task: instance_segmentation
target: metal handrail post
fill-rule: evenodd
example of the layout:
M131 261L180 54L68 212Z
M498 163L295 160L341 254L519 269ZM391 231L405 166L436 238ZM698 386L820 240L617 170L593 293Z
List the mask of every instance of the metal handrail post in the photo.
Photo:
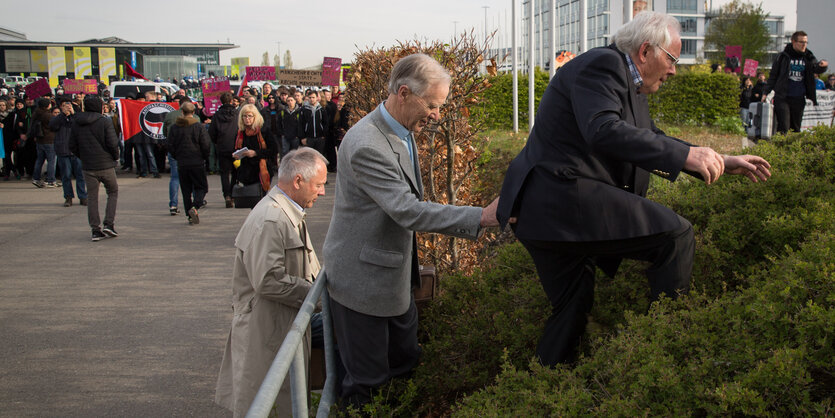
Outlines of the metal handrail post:
M304 353L304 349L303 344L299 344L296 349L290 371L291 377L291 386L292 412L294 417L308 417L308 407L307 403L308 389L305 370Z
M317 412L317 417L324 418L329 417L330 408L335 401L336 390L335 390L337 377L336 368L335 348L332 325L329 293L326 286L325 286L321 296L324 345L325 353L326 373L326 377Z
M297 315L259 389L246 415L249 418L256 418L267 417L271 410L279 391L290 368L296 350L300 345L306 329L309 325L312 313L316 307L316 303L325 287L326 277L324 267L317 278L301 306Z

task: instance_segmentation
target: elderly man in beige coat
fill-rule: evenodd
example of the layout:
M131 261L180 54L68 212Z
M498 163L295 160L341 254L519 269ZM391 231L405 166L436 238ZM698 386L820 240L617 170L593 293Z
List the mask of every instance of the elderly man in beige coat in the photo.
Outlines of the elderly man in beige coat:
M304 224L304 209L312 207L317 197L324 194L324 187L327 177L327 160L312 148L302 148L283 156L278 175L278 184L252 209L235 240L236 252L233 274L233 302L234 316L218 380L215 401L222 406L233 411L236 418L245 415L316 276L321 268ZM289 382L285 381L276 400L280 416L291 416L291 402ZM305 365L309 361L310 333L308 328L304 341Z

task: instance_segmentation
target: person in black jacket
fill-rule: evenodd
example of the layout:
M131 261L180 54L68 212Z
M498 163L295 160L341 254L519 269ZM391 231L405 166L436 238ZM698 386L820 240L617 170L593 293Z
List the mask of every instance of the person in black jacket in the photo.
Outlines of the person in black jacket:
M652 264L646 271L653 300L664 294L672 298L688 289L694 254L694 234L691 224L672 210L646 198L651 173L672 182L684 171L710 184L726 173L744 175L753 181L765 181L770 175L768 161L756 156L723 156L708 147L699 147L669 136L656 127L650 116L647 95L655 93L668 78L676 74L676 65L681 51L680 24L674 17L656 12L646 11L638 14L614 35L614 45L589 50L570 61L557 72L542 97L533 129L525 146L508 168L498 204L497 216L503 227L511 222L516 236L532 256L543 288L551 303L552 311L537 349L541 363L549 366L573 361L592 306L596 267L613 277L623 258L648 261Z
M239 154L240 164L237 170L237 180L244 186L260 182L262 186L262 197L269 189L272 176L277 168L273 164L277 155L278 147L276 143L270 139L270 134L269 130L256 106L251 104L246 104L240 109L238 122L239 130L236 137L235 150L240 150L244 148L249 149Z
M199 224L198 210L208 191L208 184L205 169L205 164L210 152L210 144L208 134L198 119L194 117L195 107L191 102L185 102L179 107L182 113L170 130L169 151L177 163L184 206L190 224Z
M227 92L220 95L221 106L212 117L212 121L209 125L209 133L211 140L215 145L220 171L222 191L227 208L233 207L233 203L231 195L232 184L237 183L237 178L236 171L233 165L234 159L232 154L235 150L235 141L237 137L238 129L238 113L236 107L232 105L233 94Z
M302 106L300 122L300 136L302 145L311 147L318 151L322 156L326 155L326 141L325 137L329 128L328 119L325 109L320 105L318 92L314 90L308 90L306 94L307 102Z
M787 44L783 52L778 55L773 64L769 79L761 100L766 101L765 97L773 90L775 94L774 101L774 109L778 132L785 134L790 127L793 132L799 132L807 97L817 106L815 79L815 74L820 74L827 70L828 64L826 60L818 61L813 53L807 49L808 37L804 31L796 31L791 38L791 43Z
M119 156L118 140L111 119L102 114L103 102L98 96L87 96L84 101L84 111L76 116L72 126L69 144L70 152L81 159L85 181L88 186L88 219L92 232L92 241L98 241L106 237L118 237L114 225L118 196L118 186L115 169ZM104 185L107 195L106 211L103 226L100 223L98 196L100 182Z
M87 206L87 195L86 184L84 179L81 161L74 155L70 152L69 143L71 132L72 123L75 116L75 112L71 101L66 100L61 102L60 108L61 113L51 118L49 124L50 129L55 132L54 144L55 152L58 157L64 198L65 198L64 207L71 207L74 196L72 180L74 175L76 179L76 189L81 206Z
M281 139L281 150L283 156L291 151L297 149L300 144L300 128L301 108L297 104L295 97L287 94L286 99L287 106L280 111L281 125L281 133L278 135Z
M767 85L766 80L765 74L761 72L757 72L757 80L752 90L752 96L751 100L754 102L761 102L764 96L763 93Z

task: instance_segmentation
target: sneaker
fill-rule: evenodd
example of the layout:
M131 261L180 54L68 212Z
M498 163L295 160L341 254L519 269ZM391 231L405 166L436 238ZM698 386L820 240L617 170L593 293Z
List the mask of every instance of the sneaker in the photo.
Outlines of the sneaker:
M199 216L196 208L192 207L188 212L189 222L193 224L199 224Z
M171 217L172 216L176 216L179 212L179 210L177 206L171 206L169 209Z
M158 173L154 173L153 176L153 178L161 178L161 175Z
M72 205L72 198L70 197L66 198L65 197L65 201L63 205L65 207L71 207Z
M44 183L38 180L33 180L32 183L35 187L39 188L43 188L44 187Z
M111 237L118 237L118 233L115 230L113 226L104 226L102 230L102 231L106 236Z
M56 180L55 183L57 187L62 187L62 181L58 180Z
M226 208L232 208L233 206L233 201L231 197L229 196L224 197L225 201Z
M45 184L45 187L49 188L53 188L60 187L54 182L48 182ZM44 187L44 186L40 186L43 187Z
M79 199L80 201L80 205L83 206L87 206L87 199L85 198L81 198Z
M106 238L106 236L99 230L96 230L92 231L92 241L95 242L99 241Z

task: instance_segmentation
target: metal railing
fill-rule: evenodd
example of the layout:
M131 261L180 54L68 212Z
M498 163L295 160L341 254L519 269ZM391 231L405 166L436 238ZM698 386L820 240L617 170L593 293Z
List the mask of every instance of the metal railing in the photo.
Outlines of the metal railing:
M326 377L316 417L327 417L335 398L335 387L336 383L334 343L328 293L326 287L326 269L322 268L304 301L295 319L259 389L247 413L246 418L267 417L272 408L278 393L289 371L291 380L292 407L293 417L308 417L308 394L302 342L305 332L309 325L317 302L321 295L326 372Z

